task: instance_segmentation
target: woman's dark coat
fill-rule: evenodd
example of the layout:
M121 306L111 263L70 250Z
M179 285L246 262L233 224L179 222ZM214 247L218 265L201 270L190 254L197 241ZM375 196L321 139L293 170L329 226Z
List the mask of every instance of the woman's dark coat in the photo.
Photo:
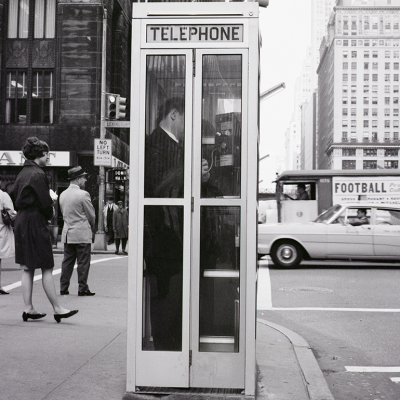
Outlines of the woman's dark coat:
M49 182L47 177L43 170L34 161L26 160L23 168L16 179L13 190L12 195L15 202L15 208L18 212L15 224L15 262L19 264L24 265L30 270L41 268L54 268L54 262L50 232L48 228L48 221L53 217L53 202L49 192Z

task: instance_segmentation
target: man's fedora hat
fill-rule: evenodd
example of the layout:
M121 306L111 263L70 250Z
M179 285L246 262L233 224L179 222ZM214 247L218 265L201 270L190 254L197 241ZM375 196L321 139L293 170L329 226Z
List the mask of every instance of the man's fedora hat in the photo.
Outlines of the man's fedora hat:
M68 170L68 180L73 180L81 176L88 175L88 174L84 172L81 166L77 166Z

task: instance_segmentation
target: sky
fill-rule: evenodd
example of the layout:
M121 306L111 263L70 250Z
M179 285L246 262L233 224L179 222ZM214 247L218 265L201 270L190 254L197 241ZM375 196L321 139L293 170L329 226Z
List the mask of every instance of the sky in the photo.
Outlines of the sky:
M307 49L311 42L311 0L269 0L269 6L265 8L260 7L260 16L259 20L262 39L262 46L260 55L261 73L261 84L260 89L261 93L282 82L286 83L286 88L261 102L260 109L260 156L271 155L260 162L260 188L273 188L272 180L275 176L275 157L285 156L284 135L289 125L294 108L294 92L296 79L300 76Z

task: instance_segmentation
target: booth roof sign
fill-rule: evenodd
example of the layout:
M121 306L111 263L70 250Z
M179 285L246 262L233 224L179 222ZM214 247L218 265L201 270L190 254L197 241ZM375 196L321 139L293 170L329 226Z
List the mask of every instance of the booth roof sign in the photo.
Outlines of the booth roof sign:
M195 42L243 42L243 24L205 25L159 25L149 24L147 27L147 35L146 39L147 43L161 43L172 42L176 43Z

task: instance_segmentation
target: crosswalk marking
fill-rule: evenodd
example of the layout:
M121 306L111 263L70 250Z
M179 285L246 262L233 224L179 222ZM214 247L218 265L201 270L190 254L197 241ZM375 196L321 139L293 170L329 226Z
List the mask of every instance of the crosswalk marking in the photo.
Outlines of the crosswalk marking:
M372 366L366 367L368 366L345 366L347 372L371 372L392 373L399 373L400 371L400 366L384 367ZM392 378L395 379L400 379L398 378Z

